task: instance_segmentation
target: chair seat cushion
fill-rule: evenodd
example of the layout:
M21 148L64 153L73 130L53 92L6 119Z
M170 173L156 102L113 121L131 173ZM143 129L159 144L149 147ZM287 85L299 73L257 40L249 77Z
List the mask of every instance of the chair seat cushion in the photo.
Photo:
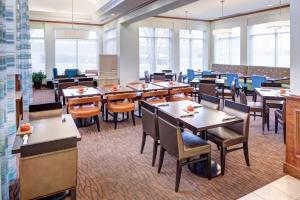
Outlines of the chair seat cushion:
M224 147L230 146L241 143L246 141L246 137L229 129L225 127L219 127L217 128L209 129L207 132L207 136L209 141L210 140L213 142L220 144Z
M182 138L185 146L189 148L193 148L205 145L208 145L208 143L204 140L197 136L191 133L187 132L183 132L182 134Z
M113 103L109 103L107 107L107 109L111 112L129 112L134 110L135 109L135 105L134 103L126 102L115 102Z
M98 115L100 112L100 108L93 105L85 105L81 106L76 106L70 109L69 112L72 116L74 118L83 118L92 117Z

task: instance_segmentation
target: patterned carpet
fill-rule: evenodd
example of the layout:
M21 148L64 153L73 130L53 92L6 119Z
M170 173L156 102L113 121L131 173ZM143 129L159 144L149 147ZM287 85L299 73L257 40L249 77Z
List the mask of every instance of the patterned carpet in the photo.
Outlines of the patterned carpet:
M139 153L141 141L141 120L137 118L137 126L133 127L130 119L128 122L119 123L117 131L113 129L113 124L101 122L101 131L97 132L96 127L92 126L79 129L82 136L82 140L79 144L78 183L77 195L78 199L90 199L128 200L155 199L159 200L170 199L196 199L223 200L236 199L245 195L283 176L284 147L281 128L278 135L274 134L274 116L271 116L271 130L263 135L261 129L261 118L259 117L255 120L251 119L251 126L249 142L250 160L250 167L246 166L242 151L233 152L228 154L226 158L226 168L225 175L209 180L197 176L193 174L185 166L183 169L179 191L178 193L174 193L176 160L167 154L165 155L165 159L161 174L157 174L157 167L158 159L155 167L151 167L152 147L153 140L147 138L144 154ZM34 103L50 102L54 100L54 92L49 90L34 91ZM219 161L219 153L215 145L212 145L212 159Z

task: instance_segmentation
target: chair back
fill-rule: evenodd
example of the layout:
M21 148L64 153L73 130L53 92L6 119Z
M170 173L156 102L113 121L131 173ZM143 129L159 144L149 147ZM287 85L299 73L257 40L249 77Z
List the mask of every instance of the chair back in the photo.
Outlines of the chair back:
M240 103L246 105L248 104L247 98L244 92L240 92Z
M161 147L165 149L170 155L177 157L179 157L178 138L181 137L181 132L179 128L175 125L168 121L168 119L166 119L164 113L158 110L158 114L157 112L158 118L158 128L159 132L160 142ZM183 142L181 142L182 147L183 146Z
M132 103L133 103L135 98L136 98L136 93L121 93L123 94L118 94L108 95L107 98L108 103L112 101L120 101L127 100Z
M201 104L206 107L208 107L212 109L219 110L220 104L220 99L218 97L206 95L202 95L201 100Z
M239 81L239 78L237 73L228 73L226 74L227 80L227 84L230 89L231 89L232 85L232 82L235 81L236 81L236 85L238 88L239 83L238 85Z
M161 99L162 99L167 96L168 96L168 90L157 90L159 91L155 91L143 92L141 96L143 100L144 99L150 98L154 97L157 97Z
M31 120L46 119L44 118L58 117L62 115L62 107L61 103L58 102L56 103L38 104L36 105L29 105L29 119Z
M180 72L178 77L178 81L179 83L183 83L184 82L183 77L183 76L182 72Z
M144 76L145 80L145 83L150 83L151 82L150 79L150 75L148 71L145 71L144 74L145 78Z
M54 67L52 70L53 79L54 77L55 79L58 75L58 71L57 68Z
M93 96L95 97L90 97L74 98L68 99L68 105L69 109L71 109L75 106L86 104L94 104L94 106L99 107L99 106L101 99L99 96Z
M68 78L72 78L78 75L79 73L78 74L78 69L65 69L65 74Z
M195 73L193 69L187 69L187 74L188 82L189 82L195 79Z
M206 77L212 75L212 71L208 70L204 70L203 72L202 70L202 77Z
M199 98L201 99L203 95L216 96L216 85L215 81L208 83L204 83L200 81L199 86Z
M193 87L188 87L184 88L179 88L170 90L169 93L170 95L181 94L185 94L183 95L187 96L191 93L193 92Z
M72 86L76 86L78 84L74 82L59 82L58 85L58 92L59 96L62 96L63 94L62 90L68 88Z
M143 132L155 139L159 139L158 125L156 111L154 107L150 105L143 101L141 101L142 120L142 122Z
M267 80L265 76L252 75L252 90L254 90L256 88L260 88L262 83L267 82Z
M155 80L164 81L166 80L166 76L165 73L154 73L153 76L154 81Z
M281 88L282 87L282 83L270 82L263 82L262 84L261 82L261 87L265 87L276 88Z
M237 123L230 125L224 126L227 128L247 138L248 138L249 132L250 113L250 108L249 106L234 102L226 100L225 103L225 105L223 111L228 114L231 115L235 116L243 120L243 122Z

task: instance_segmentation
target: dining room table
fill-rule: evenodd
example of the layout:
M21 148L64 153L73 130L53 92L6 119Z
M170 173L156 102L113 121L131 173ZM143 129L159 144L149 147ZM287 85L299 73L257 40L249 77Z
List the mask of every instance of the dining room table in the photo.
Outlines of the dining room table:
M169 102L152 105L157 109L169 116L171 123L175 121L178 122L179 126L184 129L188 129L195 134L202 133L202 138L206 140L206 131L209 129L243 122L243 120L235 116L230 115L222 111L209 108L195 102L186 100L188 101ZM205 171L205 161L201 161L194 164L190 164L189 168L193 173L198 175L204 177L206 176ZM212 160L211 163L212 170L211 171L211 177L215 177L220 175L221 171L220 165L216 161ZM194 106L194 111L190 112L186 111L188 106Z
M127 84L127 87L137 92L146 92L150 91L161 90L165 89L164 87L160 86L150 83L135 83L133 84Z
M289 95L291 94L289 89L277 88L266 87L262 87L260 88L255 88L255 91L256 95L261 97L263 106L263 110L266 110L266 103L268 100L281 101L285 101L287 96L291 96ZM262 118L262 130L264 134L265 128L265 124L266 120L265 117L266 113L264 112L263 111Z
M188 87L191 85L184 83L183 83L172 81L164 81L160 82L152 82L152 84L163 88L166 89L172 89L183 88Z

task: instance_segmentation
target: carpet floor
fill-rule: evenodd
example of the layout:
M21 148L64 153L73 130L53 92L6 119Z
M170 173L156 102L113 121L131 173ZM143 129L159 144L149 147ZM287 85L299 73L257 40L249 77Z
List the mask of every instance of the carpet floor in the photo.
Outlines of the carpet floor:
M199 177L190 172L187 167L183 167L179 193L174 193L176 164L176 160L166 153L161 175L157 173L158 158L155 167L151 167L152 149L153 139L147 138L144 154L140 154L140 148L142 136L142 132L141 119L137 119L137 125L133 128L131 118L127 121L119 123L117 130L113 130L113 124L100 121L101 129L99 133L94 125L89 127L79 128L82 138L78 145L79 156L78 161L78 178L77 199L127 200L156 199L158 200L179 199L227 200L236 199L245 195L283 176L283 164L285 148L282 135L282 129L279 130L279 134L274 134L274 115L271 115L270 131L263 134L261 128L261 117L251 118L249 142L250 167L246 166L242 150L230 153L226 156L226 168L225 175L214 178L210 181L204 178ZM33 99L34 103L54 102L54 94L52 90L38 90L33 92ZM212 144L212 158L220 164L219 152L214 144Z

